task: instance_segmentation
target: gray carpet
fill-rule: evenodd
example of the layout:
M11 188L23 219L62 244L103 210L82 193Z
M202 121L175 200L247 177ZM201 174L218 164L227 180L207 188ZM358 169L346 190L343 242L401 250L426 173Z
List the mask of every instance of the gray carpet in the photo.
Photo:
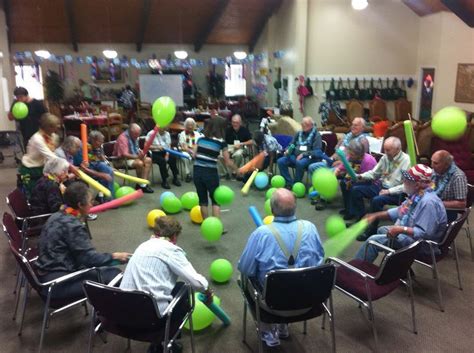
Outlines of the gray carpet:
M450 258L440 264L442 287L446 309L444 313L440 312L437 305L436 287L429 271L415 266L416 277L415 292L419 335L412 334L409 300L403 288L374 304L379 336L380 352L473 352L474 282L473 265L471 261L466 238L463 232L458 241L460 253L464 290L458 290L454 261ZM250 233L255 228L247 210L249 205L256 205L260 213L264 213L264 193L254 190L245 198L239 195L240 183L233 181L226 181L236 192L236 200L221 216L227 232L215 246L208 243L201 237L198 226L191 223L187 212L182 212L176 216L184 226L179 242L198 271L207 276L209 264L216 258L227 258L235 265ZM14 304L13 287L15 283L14 262L3 239L0 243L0 310L3 318L0 323L0 352L35 352L38 345L43 306L33 292L26 312L23 336L17 337L18 323L11 320ZM159 195L162 190L155 185L155 194L145 196L133 205L101 214L98 220L90 223L94 243L99 251L132 251L151 234L145 222L148 211L159 206ZM231 283L212 286L222 301L222 306L232 318L232 325L224 329L218 321L196 335L196 352L248 352L257 350L256 339L250 319L248 323L248 347L242 341L242 316L243 302L236 283L238 273L234 272ZM334 290L337 346L337 352L371 352L373 347L373 339L370 326L355 302ZM46 335L44 352L64 352L73 353L86 351L89 317L84 317L84 311L78 308L53 317ZM309 321L307 336L302 334L302 324L290 325L291 337L280 346L266 351L283 352L331 352L330 330L321 330L321 319ZM324 242L324 222L327 216L340 209L340 199L336 199L328 210L317 213L306 198L298 201L298 217L315 222ZM4 196L15 187L15 171L11 169L0 169L0 192L2 196L0 211L6 211ZM95 342L94 352L126 352L126 340L109 335L107 344L103 344L98 338ZM179 195L194 189L192 184L186 184L179 188L173 187L171 191ZM145 352L147 344L132 341L132 352ZM350 259L361 243L354 243L342 258ZM185 351L190 352L188 333L183 336Z

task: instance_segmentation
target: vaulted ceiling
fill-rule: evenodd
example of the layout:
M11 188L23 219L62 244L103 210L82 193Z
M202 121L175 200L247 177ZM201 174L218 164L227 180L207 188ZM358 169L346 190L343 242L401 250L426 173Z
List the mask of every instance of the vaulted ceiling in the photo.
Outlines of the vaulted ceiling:
M80 43L135 43L139 52L145 43L174 43L193 44L197 52L206 44L225 44L248 45L251 52L252 51L268 19L281 5L282 0L3 0L9 34L11 43L70 43L76 51Z
M442 11L451 11L455 14L462 20L470 27L473 28L474 26L474 0L403 0L404 3L420 16L428 15Z

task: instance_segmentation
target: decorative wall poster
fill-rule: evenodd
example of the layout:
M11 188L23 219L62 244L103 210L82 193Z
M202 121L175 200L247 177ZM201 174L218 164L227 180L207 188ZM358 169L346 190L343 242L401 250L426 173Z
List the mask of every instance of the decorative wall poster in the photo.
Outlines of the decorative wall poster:
M458 64L458 68L456 81L455 98L455 102L466 103L474 103L474 64Z
M422 121L427 121L431 119L432 113L432 105L434 88L435 76L435 68L422 68L422 75L421 96L419 118Z

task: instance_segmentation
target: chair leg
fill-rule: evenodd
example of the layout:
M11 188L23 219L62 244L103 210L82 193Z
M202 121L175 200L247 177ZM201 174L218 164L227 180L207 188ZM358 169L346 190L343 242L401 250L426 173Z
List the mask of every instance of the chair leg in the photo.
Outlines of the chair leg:
M195 353L194 339L193 324L192 315L189 315L188 319L189 321L190 333L190 337L191 349L192 353Z
M437 283L437 288L439 301L439 305L440 311L444 312L443 302L442 298L441 285L438 272L436 260L433 263L433 273Z
M262 331L261 324L260 315L260 311L258 302L256 302L256 310L257 328L257 335L258 343L259 353L263 353Z
M127 351L129 351L130 353L131 349L131 340L129 339L127 339Z
M378 351L378 338L377 334L375 318L372 301L369 299L368 303L369 307L368 309L369 311L370 320L372 327L372 331L373 331L375 347L374 351L377 353Z
M303 334L306 335L307 333L307 321L305 320L303 324Z
M21 336L24 319L26 308L27 303L29 295L29 287L27 283L25 286L24 296L22 306L22 312L21 316L20 325L18 333L18 336Z
M471 260L474 261L474 250L473 248L471 235L469 225L467 221L467 227L465 229L466 235L469 241L471 256Z
M49 292L45 303L43 317L43 321L41 330L40 341L39 346L38 353L41 353L44 340L45 331L47 327L49 314L49 310L50 298L51 293Z
M88 350L87 353L92 353L93 345L93 341L95 328L95 324L96 318L95 311L96 310L92 309L91 322L89 332L88 346Z
M332 294L331 294L329 299L330 311L330 317L329 315L331 331L332 345L332 352L335 353L336 353L336 345L335 326L335 321L334 314L333 301Z
M246 330L247 312L247 306L244 300L243 322L243 329L242 327L243 333L243 342L246 342Z
M325 330L325 324L326 316L326 312L323 313L322 322L321 329L324 330Z
M14 313L12 319L14 322L16 319L19 305L22 289L24 285L24 277L19 272L17 279L17 283L15 292L16 294L15 302L15 306Z
M462 282L461 278L459 262L459 258L457 249L456 240L453 241L453 246L454 250L456 267L458 279L459 287L460 290L463 290L462 286Z
M412 281L410 273L408 271L408 287L410 299L411 308L412 316L413 331L416 335L417 334L416 319L415 312L414 297Z
M84 306L85 316L88 316L89 312L88 311L87 302L84 302L83 305Z

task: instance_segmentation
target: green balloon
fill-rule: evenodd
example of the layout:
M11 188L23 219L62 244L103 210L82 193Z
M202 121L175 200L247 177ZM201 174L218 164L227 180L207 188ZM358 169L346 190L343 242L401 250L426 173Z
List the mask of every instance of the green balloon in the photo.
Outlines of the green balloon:
M443 139L449 141L456 140L462 136L465 132L467 127L467 122L466 115L465 111L457 107L450 106L442 109L436 113L432 119L431 126L434 134Z
M273 176L271 180L271 186L275 188L281 188L285 186L285 179L280 175L275 175L277 176Z
M223 232L223 225L220 219L216 217L208 217L202 222L201 227L201 233L204 238L208 241L210 242L214 242L218 241L221 237Z
M268 198L265 202L264 208L265 210L265 214L269 216L272 215L271 204L271 200L269 199Z
M339 257L356 239L356 238L366 230L368 226L368 223L366 219L362 219L362 220L354 224L350 227L341 232L335 236L325 241L323 245L325 258L332 257Z
M12 115L13 115L15 119L20 120L25 119L28 115L29 111L28 107L25 103L21 102L17 102L13 105L12 110Z
M229 187L224 185L220 185L215 191L214 194L214 198L215 200L220 206L229 205L233 202L234 198L234 191Z
M268 189L265 196L267 198L265 199L270 199L273 194L277 189L278 188L273 187L269 189Z
M297 182L293 185L292 190L293 192L297 198L301 198L305 196L306 190L306 188L304 184L300 182Z
M174 214L180 212L182 208L182 206L181 202L177 197L173 195L168 195L170 196L165 197L163 201L162 207L165 212L170 214Z
M155 122L159 127L163 128L169 125L173 120L175 116L176 112L176 106L173 100L170 97L164 96L159 98L153 103L152 110L152 115Z
M124 196L128 195L136 191L135 190L135 189L129 186L122 186L117 190L115 194L116 198L120 198ZM126 202L122 205L129 205L133 203L135 201L133 200Z
M211 263L210 270L210 276L213 281L220 283L224 283L229 281L232 276L233 272L233 268L231 262L225 259L217 259Z
M327 168L318 168L313 174L312 179L312 183L315 190L326 200L330 200L336 196L338 189L338 182L334 172Z
M325 226L328 237L332 237L340 233L345 230L346 230L346 226L345 222L341 216L335 215L331 215L326 221L326 222Z
M198 331L203 329L211 325L214 320L216 316L205 304L200 301L198 297L199 293L195 293L194 298L195 296L195 306L194 310L192 314L193 327L193 331ZM220 298L215 295L213 297L213 303L220 305L221 301ZM189 325L189 321L187 321L184 326L186 329L190 329Z
M187 210L191 210L193 207L198 205L199 203L199 198L196 192L188 192L181 196L181 201L183 208Z
M116 182L115 181L113 185L114 187L114 191L116 194L119 188L120 188L120 184Z

